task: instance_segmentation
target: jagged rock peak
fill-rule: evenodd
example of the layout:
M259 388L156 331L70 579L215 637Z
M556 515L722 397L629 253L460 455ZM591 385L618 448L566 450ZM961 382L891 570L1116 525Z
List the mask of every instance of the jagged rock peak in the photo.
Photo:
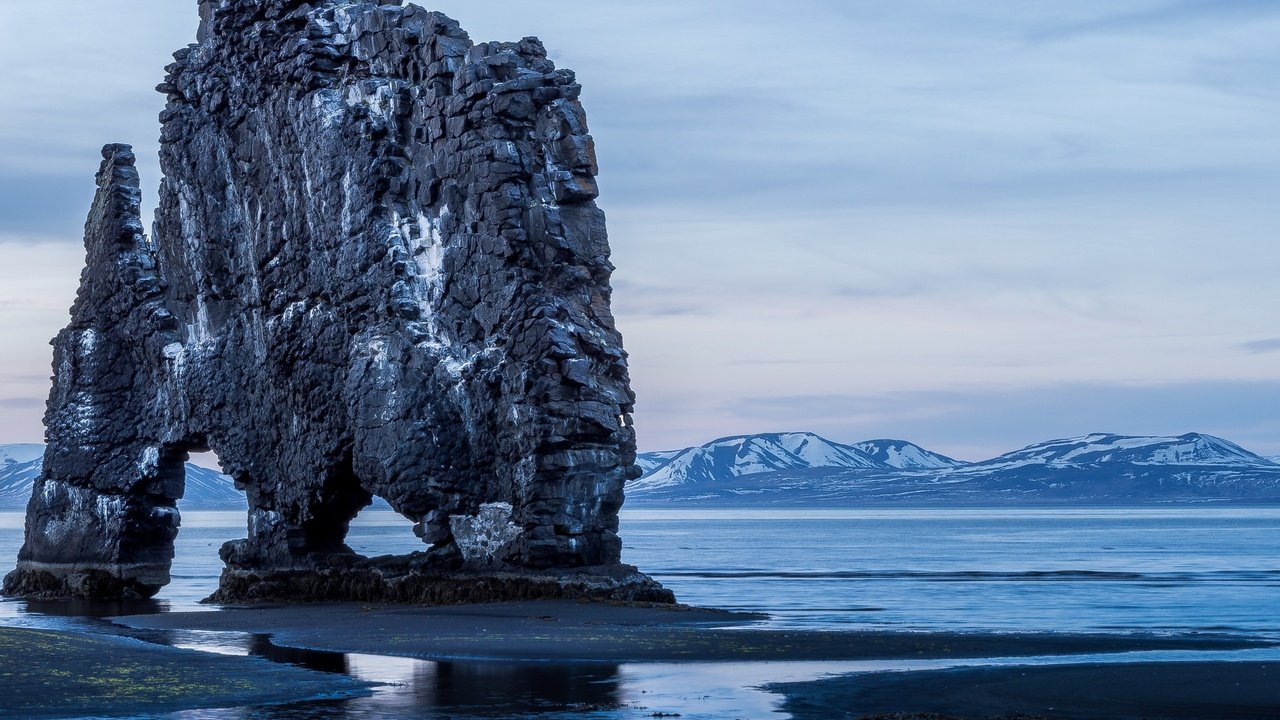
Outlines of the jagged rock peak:
M627 360L610 308L611 265L604 216L596 205L595 152L573 72L556 69L537 40L474 45L454 20L408 4L263 2L202 2L199 42L177 52L162 85L161 184L153 241L145 239L134 211L113 231L105 215L114 196L136 210L136 174L126 149L109 145L103 172L121 181L101 189L86 232L91 251L77 304L110 310L76 315L66 333L111 317L95 356L127 358L121 369L84 379L79 365L58 366L48 425L51 459L33 499L24 559L8 588L52 594L152 593L163 583L165 532L139 537L110 509L79 545L147 549L146 576L97 558L114 581L84 586L75 556L55 553L40 542L82 521L80 505L50 505L40 487L70 487L88 499L115 494L129 511L167 513L182 490L182 464L188 451L212 448L249 499L249 537L223 547L222 599L349 597L412 599L417 578L538 572L539 590L558 573L577 574L559 585L565 594L662 599L670 593L619 563L618 518L625 480L637 475ZM377 494L413 522L425 548L394 581L362 567L343 543L349 520ZM77 408L109 406L119 413L76 426ZM325 572L338 573L322 593L311 580ZM111 263L100 238L119 240ZM583 568L601 568L588 583Z

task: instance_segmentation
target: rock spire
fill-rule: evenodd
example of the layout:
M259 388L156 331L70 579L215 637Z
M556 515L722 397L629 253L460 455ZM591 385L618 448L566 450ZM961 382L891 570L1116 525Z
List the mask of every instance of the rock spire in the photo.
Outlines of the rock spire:
M126 146L107 146L86 234L87 264L70 326L55 339L55 382L46 419L49 451L29 508L26 546L4 589L8 594L99 597L150 596L167 582L186 455L211 448L249 499L248 537L222 548L225 570L217 599L381 599L426 602L522 597L581 596L669 601L671 593L621 562L617 520L626 480L637 475L626 356L611 313L609 245L597 197L595 153L573 72L556 68L537 39L476 44L445 15L398 3L226 0L200 3L199 43L178 51L162 85L162 184L152 239L142 232L137 174ZM414 522L424 550L406 558L368 560L343 545L349 521L377 495Z

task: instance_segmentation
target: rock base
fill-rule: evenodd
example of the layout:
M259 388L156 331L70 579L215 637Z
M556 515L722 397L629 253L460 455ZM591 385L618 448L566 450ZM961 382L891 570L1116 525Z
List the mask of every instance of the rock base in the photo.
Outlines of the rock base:
M133 566L102 566L36 563L20 560L16 569L4 577L2 596L29 599L104 599L142 600L153 597L169 580L167 574L159 578L147 579L155 573L141 573Z
M676 604L674 593L630 565L599 566L568 571L535 571L520 569L467 568L445 572L413 567L413 556L360 559L348 567L331 566L312 569L271 570L236 568L223 569L219 590L203 602L219 604L234 604L276 602L370 602L434 606L513 601L562 599L596 601Z

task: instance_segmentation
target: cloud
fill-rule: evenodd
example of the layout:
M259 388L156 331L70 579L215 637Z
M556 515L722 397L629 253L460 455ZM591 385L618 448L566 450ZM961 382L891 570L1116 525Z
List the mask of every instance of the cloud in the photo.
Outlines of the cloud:
M1268 353L1278 351L1280 351L1280 338L1274 338L1270 339L1260 340L1245 343L1239 346L1244 352L1254 354Z
M79 242L83 234L83 226L95 191L94 178L97 167L94 157L86 158L84 173L76 175L48 175L20 174L0 170L0 195L3 211L0 215L0 236L17 234L34 235L46 238L62 238Z
M17 409L22 410L34 408L42 408L46 405L46 400L42 398L22 397L0 397L0 408L9 409Z
M1227 3L1216 0L1182 0L1178 2L1163 2L1149 9L1132 12L1111 12L1083 21L1068 23L1030 33L1029 37L1036 41L1063 40L1099 34L1161 31L1192 25L1200 32L1207 26L1237 23L1280 15L1280 6L1271 0L1233 0ZM1107 9L1117 7L1107 3Z
M652 285L630 281L625 279L618 279L613 282L613 313L620 318L674 318L707 315L711 314L711 309L693 299L687 290L677 287Z

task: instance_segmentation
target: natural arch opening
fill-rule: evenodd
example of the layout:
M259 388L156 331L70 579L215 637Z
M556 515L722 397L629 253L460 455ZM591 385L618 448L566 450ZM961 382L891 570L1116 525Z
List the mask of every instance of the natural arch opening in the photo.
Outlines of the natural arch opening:
M170 583L158 593L157 599L170 603L171 607L191 607L216 592L224 565L219 552L225 542L242 537L246 531L248 504L246 495L223 470L222 462L214 450L201 443L172 449L168 472L180 472L176 504L179 520L179 528L173 544L173 558Z
M242 517L248 508L247 498L243 490L236 488L233 479L225 473L221 461L213 449L188 449L188 458L184 464L184 490L180 505L194 512L238 512Z
M428 550L428 546L414 532L415 522L394 511L384 499L374 496L372 504L365 508L351 521L345 543L355 552L366 557L401 556Z

